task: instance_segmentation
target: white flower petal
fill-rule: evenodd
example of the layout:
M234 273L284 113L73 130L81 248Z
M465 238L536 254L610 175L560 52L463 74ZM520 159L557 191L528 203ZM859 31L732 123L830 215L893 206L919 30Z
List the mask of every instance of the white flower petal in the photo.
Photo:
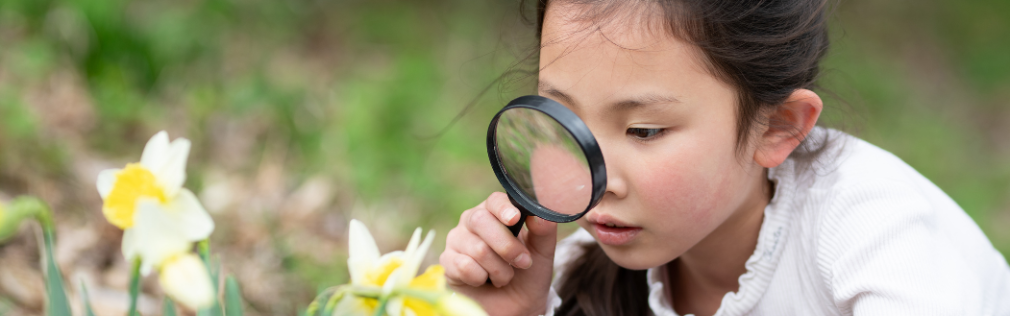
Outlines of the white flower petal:
M167 216L171 217L172 224L176 225L179 234L183 236L189 241L200 241L208 238L215 228L215 224L212 218L200 203L194 193L187 189L182 188L173 200L169 201Z
M121 250L127 262L132 262L138 254L138 245L136 241L135 231L132 227L125 230L122 237L122 241Z
M189 251L191 247L191 242L181 231L178 219L161 206L155 199L141 198L137 203L137 209L134 215L134 225L131 229L135 237L133 241L138 254L142 259L141 271L146 275L155 267L160 265L167 259L175 255Z
M367 284L365 275L371 265L369 263L361 262L361 260L355 260L355 258L348 258L348 270L351 279L351 283L357 285L363 285Z
M98 191L102 199L104 200L112 190L117 179L117 175L122 169L107 169L100 172L97 178L97 183L96 183Z
M162 288L173 300L194 310L210 307L214 303L215 297L212 281L202 261L195 255L190 252L167 261L161 269L159 279Z
M393 274L399 274L398 279L400 283L399 286L407 286L416 276L421 263L434 240L435 234L434 230L430 230L421 244L414 252L408 253L404 259L404 264Z
M392 293L393 290L397 288L399 276L398 274L394 272L387 278L385 282L382 286L382 296L387 296Z
M167 160L169 149L169 138L167 132L163 131L160 131L153 136L146 144L141 157L141 165L149 170L157 170Z
M362 284L365 280L365 273L373 264L379 261L380 253L378 248L372 236L365 225L356 219L352 219L349 226L349 236L348 267L353 284Z
M420 227L419 227L414 230L406 248L405 251L408 255L416 251L417 248L420 242L420 236L422 231Z
M349 230L349 256L354 257L359 257L365 259L377 260L380 256L380 252L374 240L367 227L361 222L355 219L351 220Z
M191 142L187 139L183 138L178 138L171 143L164 160L161 165L151 169L157 179L165 191L166 196L171 197L176 195L182 187L186 178L186 165L191 146Z

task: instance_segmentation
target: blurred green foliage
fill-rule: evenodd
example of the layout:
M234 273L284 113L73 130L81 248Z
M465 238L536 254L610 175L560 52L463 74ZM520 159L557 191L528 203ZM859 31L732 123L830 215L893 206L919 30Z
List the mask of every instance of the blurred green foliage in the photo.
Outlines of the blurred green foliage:
M458 113L513 62L533 33L517 22L517 1L186 0L0 0L0 191L31 194L31 177L46 177L58 182L70 178L75 148L65 137L79 137L82 146L105 157L135 157L149 136L161 128L194 141L188 186L199 192L209 171L254 172L262 162L279 157L287 173L282 187L289 190L311 176L322 175L334 180L341 191L367 205L386 203L403 209L397 229L404 231L420 225L447 232L462 211L478 203L499 186L486 162L484 135L488 119L509 98L534 92L529 84L502 91L492 89L455 125L441 133ZM951 195L977 221L1004 254L1010 254L1010 138L1010 53L1010 2L1001 0L957 1L858 1L842 2L833 17L833 46L825 65L824 85L839 97L830 103L824 118L901 157ZM92 122L63 135L49 130L43 118L61 113L33 111L29 93L64 71L80 79L93 112ZM283 250L291 246L278 243L287 270L319 288L345 281L342 258L324 262ZM238 156L225 155L220 148L250 138L253 149ZM94 209L71 205L64 212L97 213Z

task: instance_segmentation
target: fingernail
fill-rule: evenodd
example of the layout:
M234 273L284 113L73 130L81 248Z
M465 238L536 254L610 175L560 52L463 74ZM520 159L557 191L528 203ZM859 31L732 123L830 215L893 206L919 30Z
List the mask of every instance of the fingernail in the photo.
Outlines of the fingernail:
M517 216L519 212L517 209L512 208L512 209L507 210L505 213L505 217L507 222L511 222L511 220Z
M524 253L518 256L513 262L513 266L518 267L516 268L526 269L530 267L532 262L531 261L530 256Z

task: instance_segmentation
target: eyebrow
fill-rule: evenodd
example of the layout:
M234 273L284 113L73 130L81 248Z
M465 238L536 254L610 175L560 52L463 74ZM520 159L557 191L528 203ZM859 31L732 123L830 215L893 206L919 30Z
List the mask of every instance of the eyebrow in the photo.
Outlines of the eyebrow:
M627 110L648 105L668 103L681 103L681 101L675 97L671 96L652 93L644 93L646 94L637 95L631 98L623 100L613 103L608 111L613 112ZM546 94L572 106L577 108L581 107L571 96L547 83L540 81L537 87Z

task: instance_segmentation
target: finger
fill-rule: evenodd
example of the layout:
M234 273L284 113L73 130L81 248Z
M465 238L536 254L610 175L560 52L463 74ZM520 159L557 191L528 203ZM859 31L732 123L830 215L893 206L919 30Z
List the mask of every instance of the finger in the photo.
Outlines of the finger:
M557 241L557 223L545 220L536 216L528 216L526 223L527 229L522 232L521 236L527 250L541 258L548 258L553 259Z
M470 257L474 261L483 269L484 277L480 282L485 282L489 277L493 284L499 287L508 284L514 275L513 268L480 237L467 230L458 228L450 231L447 243L447 250L451 250L461 255ZM486 213L484 210L475 212L475 214L482 212ZM501 226L497 222L492 225ZM468 285L470 280L464 280ZM482 274L473 274L479 276ZM463 275L466 273L459 273Z
M444 274L446 281L447 285L461 285L466 284L459 279L457 269L453 260L453 259L457 254L456 252L448 248L440 254L439 259L439 263L444 269Z
M484 269L474 260L469 256L453 252L447 251L440 257L440 262L445 269L445 275L447 279L447 283L451 283L457 285L465 284L470 286L477 287L484 285L489 276Z
M478 236L482 243L490 247L496 255L509 264L518 268L525 269L529 267L532 261L526 246L506 228L500 224L494 216L488 210L475 210L470 216L470 231Z
M485 208L497 217L500 222L508 226L511 226L518 222L519 218L520 212L510 201L508 195L502 192L494 192L485 200Z
M447 283L454 285L468 284L464 280L465 276L468 272L469 267L459 266L460 262L457 261L456 256L459 256L461 251L465 248L467 243L476 237L461 225L450 230L446 237L446 247L439 259L440 264L444 267ZM463 217L467 217L469 210L463 213ZM468 265L469 263L463 262L462 265ZM474 265L479 266L474 261Z
M488 277L497 288L508 284L514 275L514 271L512 266L491 249L488 245L480 242L473 242L465 254L475 260L483 269L487 274Z

